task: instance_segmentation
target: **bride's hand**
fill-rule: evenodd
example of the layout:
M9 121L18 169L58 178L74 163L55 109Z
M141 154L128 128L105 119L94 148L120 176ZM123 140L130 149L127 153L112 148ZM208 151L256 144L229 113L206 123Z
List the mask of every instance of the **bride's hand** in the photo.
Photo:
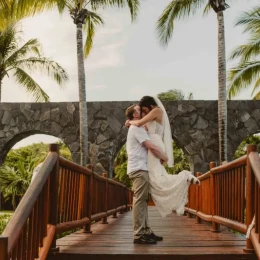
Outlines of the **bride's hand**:
M131 120L126 120L125 125L128 129L131 125L130 122L130 121Z

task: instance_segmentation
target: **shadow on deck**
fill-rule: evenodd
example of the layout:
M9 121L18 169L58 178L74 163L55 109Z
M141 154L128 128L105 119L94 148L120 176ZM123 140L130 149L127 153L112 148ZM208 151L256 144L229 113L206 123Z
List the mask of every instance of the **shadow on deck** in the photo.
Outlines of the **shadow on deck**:
M194 218L189 218L173 214L163 219L160 216L155 207L149 207L149 215L150 225L155 233L164 237L163 241L159 242L155 245L133 245L132 218L131 211L124 214L118 215L118 219L108 218L108 224L95 223L92 227L92 234L83 233L79 231L57 240L57 245L60 249L59 253L48 258L52 260L79 260L83 259L94 260L117 260L122 259L126 260L131 259L137 260L182 259L226 259L230 260L235 259L258 259L254 254L247 254L243 252L246 242L245 236L233 233L223 226L220 233L214 233L210 231L211 227L208 223L196 224Z

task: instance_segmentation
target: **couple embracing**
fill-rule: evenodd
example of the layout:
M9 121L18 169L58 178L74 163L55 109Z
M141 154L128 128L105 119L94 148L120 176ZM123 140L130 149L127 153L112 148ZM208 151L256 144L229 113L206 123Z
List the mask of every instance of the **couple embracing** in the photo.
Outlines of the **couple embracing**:
M129 128L127 138L126 146L128 157L128 161L127 172L129 176L133 181L133 218L134 238L133 242L137 244L155 244L159 241L163 241L163 237L155 235L148 225L148 210L147 205L149 192L161 216L164 217L172 213L173 209L179 215L184 214L184 208L188 200L188 188L191 183L199 184L199 180L193 176L191 172L185 170L176 175L172 175L168 174L164 167L164 163L171 167L173 166L173 154L171 130L168 117L164 107L158 98L149 96L145 96L140 100L139 105L133 105L127 108L126 113L127 118L126 125Z

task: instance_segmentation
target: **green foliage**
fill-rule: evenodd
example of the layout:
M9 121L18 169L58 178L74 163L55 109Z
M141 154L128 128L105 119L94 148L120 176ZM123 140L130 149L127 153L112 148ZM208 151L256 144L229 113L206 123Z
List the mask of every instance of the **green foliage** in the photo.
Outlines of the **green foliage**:
M118 8L123 8L127 7L130 11L132 22L136 19L139 9L139 0L108 0L110 1L104 0L77 0L73 1L63 0L21 0L17 1L13 0L0 0L0 28L6 28L8 21L18 21L29 16L32 16L45 10L49 10L57 8L60 13L64 13L64 11L68 11L74 22L76 24L83 21L84 26L84 30L86 33L86 37L84 49L85 53L85 57L87 57L92 47L95 34L98 26L102 25L104 23L102 19L97 12L105 8L115 7Z
M0 214L0 236L11 218L12 215L10 214Z
M49 145L44 143L37 143L17 149L12 149L8 154L5 161L3 166L0 167L0 184L4 198L7 200L11 199L14 210L18 203L26 191L30 183L32 176L33 171L37 165L44 161L48 153L49 149ZM72 160L71 155L69 150L63 142L59 142L60 150L60 155L68 160Z
M246 148L248 144L253 144L257 145L258 149L259 152L260 150L260 136L258 135L252 135L246 138L246 139L242 141L235 153L233 157L233 159L236 159L246 154L247 152Z
M200 9L205 8L208 1L204 0L200 0L196 1L192 0L172 0L164 10L157 23L157 27L158 37L160 41L163 45L167 45L169 42L172 36L174 29L176 20L178 20L186 18L197 13Z
M187 158L181 149L177 146L175 142L173 142L173 146L174 162L174 166L170 168L171 167L165 166L165 168L169 174L177 174L183 170L190 170L189 162L188 162Z
M165 101L178 100L192 100L193 98L193 94L191 93L190 92L187 96L187 98L185 98L185 93L184 95L183 91L176 89L170 89L172 90L167 90L169 91L159 93L157 96L161 101Z
M49 145L41 142L42 143L36 143L17 149L12 149L8 154L4 163L7 166L16 168L17 164L21 159L22 157L22 160L26 160L33 161L34 163L34 167L36 167L39 163L43 162L47 155L49 150ZM63 142L58 142L60 149L60 155L65 158L69 160L72 160L71 154L69 150Z
M12 76L17 83L25 89L28 93L32 95L35 101L48 101L49 97L40 86L30 75L33 71L45 73L60 85L61 85L68 80L68 76L65 70L57 63L50 59L43 56L40 50L41 46L37 39L32 39L28 41L19 47L21 43L21 38L20 36L21 32L17 24L10 23L6 28L0 32L0 87L2 83L5 76Z
M126 145L124 145L121 149L117 155L115 159L114 165L115 177L116 180L122 183L128 187L132 187L132 182L128 176L127 173L127 158Z
M235 97L243 90L248 88L253 85L252 94L253 99L260 99L260 62L259 58L260 50L260 7L256 7L250 12L244 12L242 16L238 19L237 25L244 25L244 32L249 32L249 38L246 44L239 45L232 53L230 59L240 59L237 65L229 70L228 75L229 86L228 87L228 94L229 98Z
M0 180L1 188L4 198L7 199L11 198L12 200L12 204L14 209L16 208L17 200L21 199L21 198L24 194L29 186L32 177L32 173L34 168L34 164L33 161L29 161L28 159L24 161L21 160L17 162L16 168L10 167L6 165L1 166L0 169Z

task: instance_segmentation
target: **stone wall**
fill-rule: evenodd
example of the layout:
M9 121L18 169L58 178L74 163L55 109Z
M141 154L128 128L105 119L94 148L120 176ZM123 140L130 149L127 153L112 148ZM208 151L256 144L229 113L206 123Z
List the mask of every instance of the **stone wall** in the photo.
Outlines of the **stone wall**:
M71 151L74 162L79 162L79 119L78 102L71 103L0 103L0 162L3 162L9 150L18 142L24 138L34 134L48 134L62 139ZM209 162L218 160L218 134L217 101L172 101L165 104L171 125L173 138L188 157L192 170L204 172L208 170ZM89 133L89 147L91 163L99 165L100 172L103 171L102 166L108 171L112 171L114 158L126 140L127 130L124 126L125 120L124 112L127 107L135 102L88 102L88 109ZM231 160L233 155L241 141L250 135L260 130L260 101L228 101L228 159Z

